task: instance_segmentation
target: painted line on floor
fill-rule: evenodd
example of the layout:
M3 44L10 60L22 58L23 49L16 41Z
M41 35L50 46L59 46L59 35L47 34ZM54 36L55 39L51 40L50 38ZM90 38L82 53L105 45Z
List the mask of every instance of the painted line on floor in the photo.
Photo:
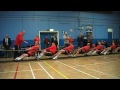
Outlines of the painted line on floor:
M78 66L82 66L95 65L102 64L114 62L119 62L120 60L115 60L117 61L108 61L101 63L95 63L91 64L79 65ZM72 66L75 67L76 67L76 66Z
M72 67L66 64L59 61L56 61L62 64L75 70L82 73L92 77L96 79L100 79L97 77L92 75L82 71L78 69Z
M29 62L29 64L30 70L32 74L33 78L34 79L35 79L35 75L34 74L31 66Z
M16 71L14 75L14 79L16 79L17 73L19 67L19 63L18 62L16 69Z
M17 72L15 71L7 71L3 72L0 72L1 73L8 73ZM22 70L20 71L16 71L19 72L26 72L31 70ZM33 69L33 71L42 70L44 69Z
M63 77L66 79L70 79L69 78L56 69L46 62L44 60L44 63L50 67Z
M41 62L37 62L39 65L47 74L51 79L55 79L46 71L48 70L44 70L46 69L39 63Z
M119 79L120 79L120 78L106 73L93 69L90 69L86 67L81 66L79 66L85 68L92 71L93 71L104 74L108 76L115 77L113 78ZM80 65L76 64L78 66Z

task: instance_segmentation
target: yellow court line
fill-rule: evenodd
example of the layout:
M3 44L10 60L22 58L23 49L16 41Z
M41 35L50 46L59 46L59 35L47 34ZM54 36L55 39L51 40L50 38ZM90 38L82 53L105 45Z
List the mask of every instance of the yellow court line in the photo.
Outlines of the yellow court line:
M66 79L70 79L68 77L64 75L53 67L51 65L44 61L44 63L50 67L62 76Z

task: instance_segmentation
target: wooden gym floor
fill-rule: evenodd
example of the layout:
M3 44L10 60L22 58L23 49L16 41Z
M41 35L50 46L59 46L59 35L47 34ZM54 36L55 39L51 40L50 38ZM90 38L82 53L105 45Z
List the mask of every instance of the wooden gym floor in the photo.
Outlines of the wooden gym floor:
M69 58L63 58L55 60L50 59L46 60L36 60L28 61L30 60L25 61L21 61L17 62L12 61L11 58L0 58L0 79L120 79L120 54L110 54L112 55L108 55L92 56L85 57ZM6 60L8 61L5 61Z

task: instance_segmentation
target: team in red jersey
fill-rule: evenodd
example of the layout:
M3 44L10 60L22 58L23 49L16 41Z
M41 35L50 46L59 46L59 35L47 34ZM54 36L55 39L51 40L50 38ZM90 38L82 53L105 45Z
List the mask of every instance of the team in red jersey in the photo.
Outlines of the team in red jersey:
M64 54L68 54L72 52L74 48L73 44L72 43L74 42L70 42L69 46L66 47L58 51L53 58L53 59L57 59L59 55Z
M40 59L41 57L49 52L51 54L49 55L54 55L56 52L57 48L55 42L53 42L51 46L42 50L42 52L38 55L37 59Z
M23 31L19 33L16 37L15 41L14 42L15 48L16 52L15 50L14 56L14 60L20 60L25 57L29 56L36 55L37 59L39 59L44 55L48 54L49 52L49 56L50 55L54 58L52 59L56 59L62 54L73 54L73 57L75 57L80 53L84 53L88 55L104 54L105 55L109 53L110 51L117 52L120 50L120 46L116 44L116 46L113 39L112 43L111 46L110 46L106 48L105 44L104 46L100 41L96 44L96 47L93 43L92 48L89 41L88 41L87 45L80 48L79 46L78 49L74 50L74 46L73 43L74 39L70 36L72 38L69 38L69 46L66 47L62 49L57 52L57 48L55 44L55 42L53 42L51 46L42 50L40 54L37 51L39 50L40 38L39 39L38 33L34 39L34 43L35 45L31 47L28 49L25 50L28 51L19 57L16 56L18 56L18 52L17 50L19 50L21 46L21 45L23 42L27 43L24 39L23 37L25 33L25 31ZM38 42L39 44L36 44L36 42ZM38 53L38 57L37 54L37 52Z
M104 54L105 55L110 53L110 51L113 51L113 53L116 48L115 42L113 40L112 43L110 47L104 49L101 53L102 54Z
M40 42L36 41L34 46L31 47L26 49L26 53L22 54L22 55L16 58L15 57L15 61L18 61L24 58L24 57L28 57L33 55L38 51L39 47L39 43Z
M103 46L102 46L100 41L99 41L97 46L91 49L87 54L88 55L95 55L100 52L104 49Z
M79 53L84 52L82 53L87 53L90 49L90 43L87 43L87 45L83 47L80 48L79 46L78 49L73 52L73 57L76 57Z

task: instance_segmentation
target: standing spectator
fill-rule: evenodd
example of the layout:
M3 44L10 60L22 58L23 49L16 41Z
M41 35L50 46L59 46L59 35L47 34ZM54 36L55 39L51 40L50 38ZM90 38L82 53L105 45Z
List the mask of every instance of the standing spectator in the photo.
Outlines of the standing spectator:
M40 46L40 39L38 34L36 34L36 37L34 38L34 45L36 41L39 43ZM37 57L37 52L35 53L35 55ZM41 47L39 46L39 47ZM39 49L38 50L39 50Z
M69 43L72 42L73 44L74 41L72 36L70 34L69 39Z
M45 48L48 48L50 44L50 41L47 35L44 40Z
M92 40L93 42L93 37L91 33L88 33L88 40L90 44L90 47L92 47L92 42L93 44Z
M86 46L88 42L87 38L86 33L84 33L83 40L83 46Z
M69 45L69 37L67 32L65 32L63 37L64 41L64 47L68 47Z
M3 45L5 50L10 50L11 44L11 40L7 34L3 40ZM10 54L10 53L6 51L6 56L7 58Z
M23 39L23 37L25 33L24 29L23 31L22 31L19 33L18 33L14 42L14 44L15 50L20 50L21 49L21 45L24 41L24 43L29 43ZM14 53L14 59L19 56L19 51L15 51Z
M83 45L83 37L81 32L77 38L78 46L78 47L82 47Z
M51 38L51 43L53 43L54 42L58 50L58 44L57 35L55 33Z
M40 39L38 33L34 39L34 45L36 41L38 41L40 45Z

